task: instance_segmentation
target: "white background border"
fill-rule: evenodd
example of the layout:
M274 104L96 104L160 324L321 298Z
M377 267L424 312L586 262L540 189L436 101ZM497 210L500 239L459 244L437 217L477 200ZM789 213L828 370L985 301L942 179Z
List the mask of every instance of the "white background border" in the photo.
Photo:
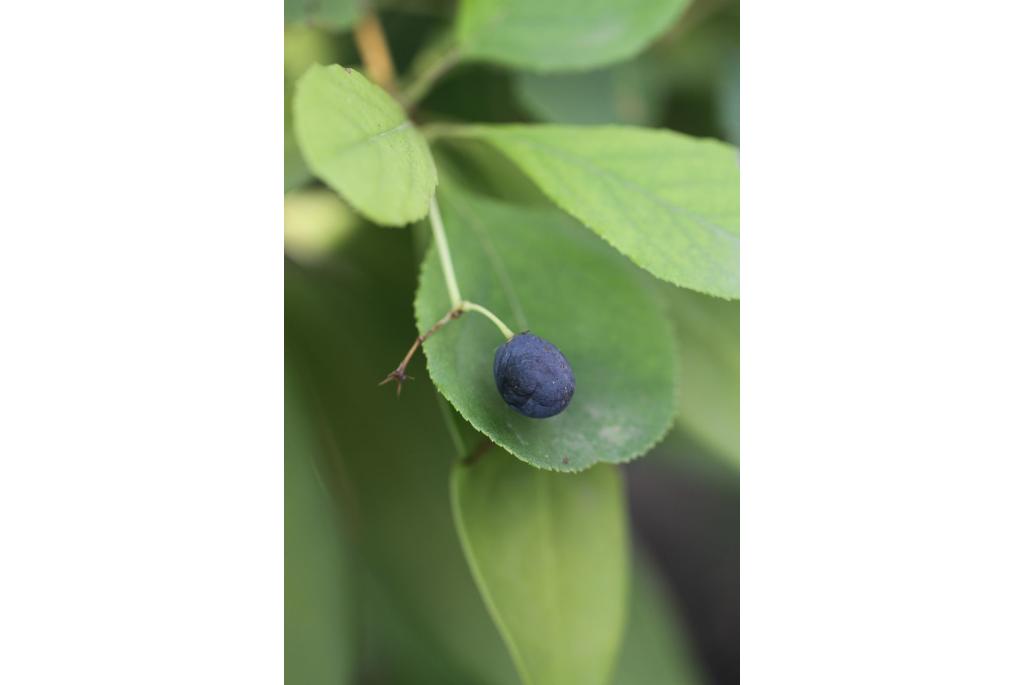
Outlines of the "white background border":
M0 161L3 168L0 411L0 683L174 683L280 683L283 677L282 334L282 35L279 3L194 2L22 3L0 9L0 61L4 71Z
M1022 175L1024 104L1021 6L1011 3L872 2L855 4L807 2L744 2L742 20L742 673L748 683L1024 683L1024 447L1024 349Z

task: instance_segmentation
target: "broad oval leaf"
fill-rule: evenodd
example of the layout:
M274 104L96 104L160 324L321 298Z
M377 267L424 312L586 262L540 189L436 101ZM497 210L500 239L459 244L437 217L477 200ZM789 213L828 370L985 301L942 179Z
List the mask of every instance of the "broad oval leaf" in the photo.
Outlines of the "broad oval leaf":
M434 335L424 344L430 376L444 396L476 428L524 461L545 469L577 471L599 462L625 462L648 451L668 431L674 411L675 353L670 326L644 275L577 223L557 210L516 207L472 195L448 184L440 194L442 212L462 296L491 309L516 331L528 330L558 346L574 369L577 390L567 409L555 417L538 420L518 415L498 394L492 372L494 352L505 340L486 318L470 311ZM426 257L415 304L419 330L426 330L451 308L435 246Z
M459 536L475 580L525 682L534 685L601 685L610 679L618 656L626 615L628 576L628 546L623 486L616 468L605 464L578 475L557 474L527 467L501 450L493 449L472 465L456 465L452 475L452 503Z
M608 64L634 55L663 32L691 0L472 0L462 0L457 18L456 33L461 51L465 56L518 67L545 71L589 68Z
M436 167L424 138L406 117L400 106L383 90L370 82L357 71L335 65L327 66L313 65L299 80L296 86L294 113L295 136L304 157L312 172L343 197L358 211L380 225L404 225L425 216L437 181Z
M671 283L728 299L739 298L739 169L736 148L720 141L694 138L670 131L614 126L591 127L548 125L482 125L446 129L450 135L480 138L497 147L522 168L554 202L569 212L646 270Z

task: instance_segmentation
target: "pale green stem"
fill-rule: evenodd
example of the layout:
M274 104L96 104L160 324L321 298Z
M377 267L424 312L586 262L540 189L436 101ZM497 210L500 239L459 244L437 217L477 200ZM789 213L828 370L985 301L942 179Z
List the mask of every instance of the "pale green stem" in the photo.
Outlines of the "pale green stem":
M452 312L475 311L484 315L496 325L506 339L511 339L514 335L510 328L498 317L484 306L471 302L463 300L458 285L445 230L435 195L431 200L429 215L434 239L438 252L448 292L452 305Z
M431 200L429 215L434 239L437 247L448 292L453 309L459 309L462 304L462 299L457 282L446 236L435 195Z
M461 308L465 311L475 311L484 315L492 321L500 330L507 340L511 339L514 335L511 329L500 320L493 312L482 306L469 301L463 301Z

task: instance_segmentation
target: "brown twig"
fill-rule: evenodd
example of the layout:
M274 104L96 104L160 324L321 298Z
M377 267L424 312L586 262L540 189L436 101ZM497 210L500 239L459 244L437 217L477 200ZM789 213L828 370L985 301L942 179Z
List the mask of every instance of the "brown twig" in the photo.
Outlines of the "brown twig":
M396 93L395 78L395 70L386 37L378 17L375 12L368 10L357 24L354 31L355 42L362 61L370 78L379 85L391 93Z
M400 396L403 381L415 379L406 374L406 369L418 348L432 335L445 325L463 314L463 308L457 307L448 312L426 332L418 336L398 367L387 375L388 376L377 385L383 385L392 381L397 381L396 395Z

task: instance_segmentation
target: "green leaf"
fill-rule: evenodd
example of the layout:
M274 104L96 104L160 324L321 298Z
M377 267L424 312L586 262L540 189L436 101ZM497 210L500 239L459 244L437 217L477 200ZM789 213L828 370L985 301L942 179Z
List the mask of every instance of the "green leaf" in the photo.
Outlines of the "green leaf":
M535 117L548 122L563 124L618 124L649 125L655 123L660 105L660 93L651 72L644 63L635 60L604 69L577 73L555 74L522 73L515 82L517 96Z
M314 63L329 63L341 60L344 52L336 40L324 32L302 25L285 26L284 35L284 187L285 192L301 187L310 181L312 177L303 159L294 136L292 118L294 89L296 80Z
M516 331L529 330L558 346L575 370L576 392L566 411L542 421L521 416L504 403L496 389L492 368L495 350L504 342L496 328L485 318L471 311L438 332L424 344L430 376L445 397L476 428L524 461L547 470L578 471L599 462L623 462L645 453L666 433L674 412L675 353L670 326L643 274L564 214L551 209L522 208L476 197L448 184L439 195L454 264L463 296L492 310ZM416 316L420 330L426 330L450 308L436 247L432 247L425 260L416 299Z
M356 637L354 623L355 596L351 589L352 577L351 560L342 534L338 512L332 504L320 473L323 451L316 419L306 391L292 363L286 363L285 384L285 520L285 682L293 684L323 685L349 683L354 672Z
M468 191L512 204L548 208L552 207L550 200L529 177L522 173L516 165L497 149L483 141L471 139L456 139L441 138L433 145L432 150L439 169L439 175L448 182L454 182Z
M634 55L666 29L690 0L521 0L462 0L456 23L456 36L462 52L466 57L496 62L516 67L540 70L579 69L605 65Z
M349 28L360 16L360 3L355 0L284 0L284 14L286 23L303 23L320 28L337 31Z
M293 135L290 129L286 129L284 133L284 191L286 192L303 186L310 180L311 176L302 159Z
M642 555L634 561L630 594L630 608L626 632L614 681L615 685L703 685L705 678L689 635L679 626L679 619L672 611L673 601L653 568Z
M324 188L299 189L285 194L284 201L284 243L286 255L300 262L313 262L325 260L340 246L362 220L334 193Z
M299 265L288 260L285 271L285 349L304 363L324 421L323 432L340 477L333 493L353 524L355 553L364 561L402 623L422 645L422 656L435 660L431 672L457 669L461 675L433 682L513 685L516 681L515 669L477 591L462 554L452 521L448 481L455 450L440 409L441 401L428 382L419 357L409 371L419 379L396 399L392 386L381 388L376 384L402 358L417 333L409 310L415 289L416 269L409 232L375 230L363 225L355 228L331 261ZM396 677L382 677L378 682L404 682Z
M518 164L558 205L583 222L643 268L671 283L720 297L739 298L739 170L736 148L711 139L698 139L665 130L653 130L625 127L580 127L549 125L481 125L443 129L447 135L479 138L490 142Z
M403 225L425 216L437 181L436 169L425 140L406 117L400 106L382 89L368 81L357 71L335 65L327 66L313 65L299 80L296 87L294 110L295 135L306 161L313 173L348 201L358 211L376 223L387 225Z
M721 70L721 75L716 82L717 87L715 101L718 114L719 124L726 133L726 138L735 144L739 144L740 138L740 61L739 50L737 49L730 53L728 58Z
M665 286L665 292L671 318L676 329L680 357L679 370L679 407L678 420L681 426L706 448L738 465L740 457L740 302L727 302L680 289Z
M412 621L402 605L401 598L393 595L386 584L380 583L371 565L363 564L359 578L360 684L413 685L425 684L440 685L481 685L485 683L519 684L510 658L504 656L505 663L495 664L490 670L491 677L484 679L478 674L468 673L455 662L424 633L425 626ZM494 630L493 639L498 648L504 648ZM476 589L470 586L469 591L476 594ZM471 636L468 642L475 642Z
M284 168L283 172L285 192L299 188L307 183L312 177L303 159L294 135L292 119L290 112L294 85L286 79L285 86L285 100L286 104L284 122Z
M493 449L471 466L457 465L452 473L452 500L459 536L477 584L515 660L523 682L533 685L600 685L609 681L616 661L625 622L628 579L628 545L623 485L616 468L605 464L578 475L554 474L525 466L500 449Z

